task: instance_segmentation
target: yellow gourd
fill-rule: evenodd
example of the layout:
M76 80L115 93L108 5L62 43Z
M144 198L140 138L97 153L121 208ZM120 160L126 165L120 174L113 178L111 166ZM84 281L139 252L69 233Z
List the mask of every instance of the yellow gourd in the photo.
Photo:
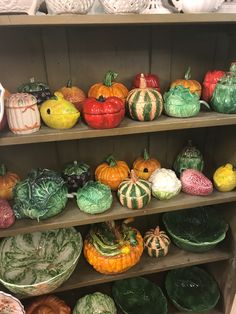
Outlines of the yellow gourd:
M217 189L218 190L222 192L228 192L233 190L236 186L236 172L233 168L233 166L229 163L227 163L227 164L220 167L216 170L213 176L213 178L214 184Z

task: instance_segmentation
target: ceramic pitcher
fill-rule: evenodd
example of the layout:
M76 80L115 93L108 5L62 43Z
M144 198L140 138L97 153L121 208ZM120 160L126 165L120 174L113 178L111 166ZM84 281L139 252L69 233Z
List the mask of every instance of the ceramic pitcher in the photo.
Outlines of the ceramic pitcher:
M172 2L174 5L178 10L178 11L182 11L185 13L193 13L208 12L212 12L217 10L224 1L224 0L179 0L172 0Z
M0 82L0 124L2 120L4 115L4 96L5 90L2 85Z

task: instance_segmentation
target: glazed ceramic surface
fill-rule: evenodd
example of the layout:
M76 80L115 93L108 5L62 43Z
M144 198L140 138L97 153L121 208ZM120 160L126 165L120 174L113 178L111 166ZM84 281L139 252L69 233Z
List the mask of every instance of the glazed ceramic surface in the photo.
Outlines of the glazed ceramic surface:
M68 13L81 14L86 14L92 6L94 4L94 0L45 0L49 15L50 14L64 14Z
M179 0L172 0L172 2L176 8L180 11L182 11L185 13L194 13L207 12L211 12L215 11L221 6L224 1L224 0Z
M25 314L25 311L23 306L20 301L11 295L9 294L3 293L5 292L0 291L0 313L3 314Z
M1 84L0 82L0 123L3 119L4 113L4 93L5 91L2 85Z
M163 1L161 0L149 0L147 6L141 13L144 14L166 14L173 13L173 10L171 10L163 5Z
M196 313L207 311L206 313L215 307L220 297L220 292L217 284L213 277L210 276L207 272L202 269L198 267L190 267L186 268L183 268L170 271L167 275L165 283L167 293L169 297L173 303L180 311L184 311Z
M37 232L30 234L23 234L13 237L5 238L0 245L0 262L1 266L0 273L0 282L13 293L29 296L39 295L48 293L60 286L63 282L69 278L75 268L81 253L82 247L82 239L80 234L72 227L67 229L61 229L44 232Z
M26 13L30 15L35 15L35 14L39 8L40 4L44 1L42 0L0 0L0 13L9 13L13 12L18 13Z
M116 303L121 309L123 313L128 314L167 314L167 301L161 289L156 285L150 281L144 278L140 277L121 280L115 282L112 288L112 292L114 299Z
M164 224L174 243L179 247L185 250L189 251L198 252L202 252L207 251L215 246L225 238L228 229L228 225L217 213L214 209L210 208L194 208L192 209L182 210L174 212L165 213L163 216L163 220Z
M129 0L100 0L100 1L103 6L106 13L111 13L115 14L120 13L138 13L145 9L148 3L148 0L135 0L137 1Z

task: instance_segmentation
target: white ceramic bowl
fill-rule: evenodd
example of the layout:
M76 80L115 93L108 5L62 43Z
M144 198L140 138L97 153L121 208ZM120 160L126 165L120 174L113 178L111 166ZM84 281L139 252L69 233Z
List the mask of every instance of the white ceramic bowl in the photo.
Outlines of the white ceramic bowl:
M47 8L49 14L84 14L88 13L88 12L94 3L95 0L45 0Z
M30 15L35 15L35 14L39 8L40 4L44 1L42 0L0 0L0 13L26 13Z
M172 2L174 5L178 10L178 11L182 11L185 13L202 13L213 12L217 10L221 6L224 1L225 0L172 0Z
M19 314L25 314L25 311L23 306L20 301L16 298L9 294L3 293L5 292L0 291L0 313L4 313Z

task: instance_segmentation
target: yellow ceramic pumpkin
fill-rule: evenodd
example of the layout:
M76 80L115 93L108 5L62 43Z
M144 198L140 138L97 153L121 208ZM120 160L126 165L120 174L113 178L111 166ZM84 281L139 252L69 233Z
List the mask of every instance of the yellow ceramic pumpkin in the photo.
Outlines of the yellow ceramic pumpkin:
M79 111L78 111L72 103L64 99L62 94L60 92L56 92L52 98L46 101L41 105L40 110L41 116L44 122L48 127L58 129L65 129L72 128L76 123L80 115Z
M224 192L228 192L233 190L236 186L236 172L233 168L232 164L228 163L227 164L220 167L216 170L213 176L213 179L215 186L219 191Z

